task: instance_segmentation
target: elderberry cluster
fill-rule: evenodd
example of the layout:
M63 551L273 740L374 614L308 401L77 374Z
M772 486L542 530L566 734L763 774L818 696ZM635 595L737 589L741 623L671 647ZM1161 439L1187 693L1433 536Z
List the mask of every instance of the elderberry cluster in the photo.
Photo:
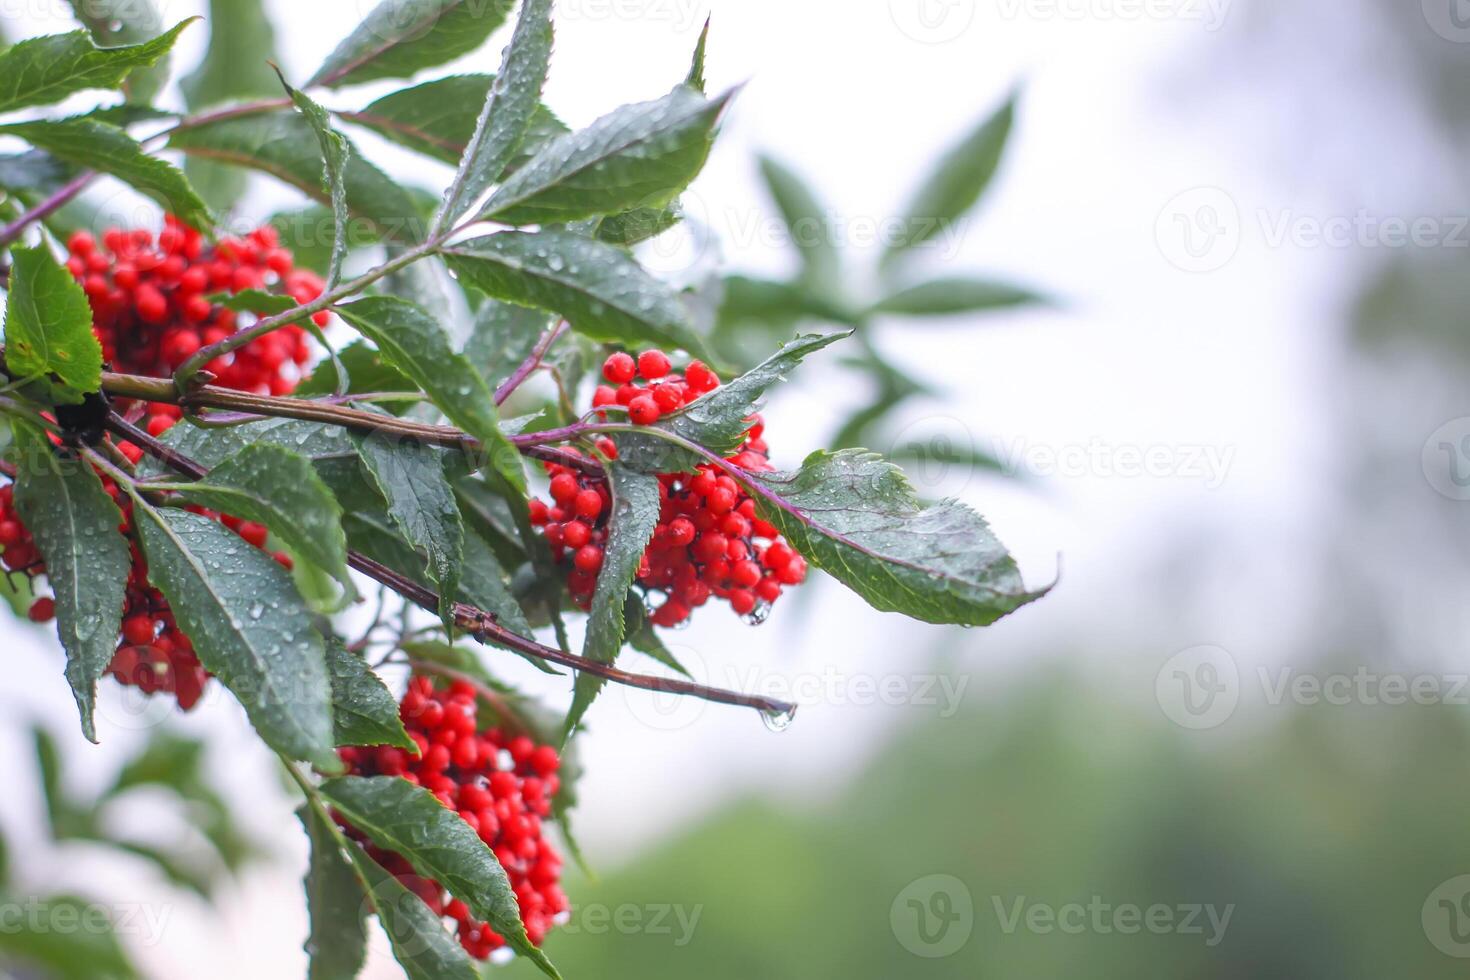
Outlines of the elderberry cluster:
M560 886L562 858L543 833L543 821L552 814L552 800L558 791L560 761L555 748L497 728L480 730L475 689L462 680L438 690L427 676L415 675L400 703L400 718L419 751L417 756L395 746L338 749L351 774L398 776L433 793L444 806L456 812L492 850L509 877L530 942L541 946L556 917L569 911L568 899ZM503 937L472 917L465 903L452 897L439 883L416 874L407 858L377 847L339 815L334 815L349 836L363 845L370 856L421 898L435 914L454 920L460 943L470 955L482 960L506 944Z
M659 474L661 516L638 569L637 582L647 595L663 596L649 618L659 627L679 626L712 597L726 601L736 613L759 622L786 586L801 584L807 572L806 561L781 539L776 528L757 516L755 502L731 476L706 463L691 473ZM606 478L548 461L551 503L531 500L531 523L540 526L557 562L569 562L568 590L579 607L589 608L603 560L610 496ZM651 349L634 358L622 352L609 356L602 372L609 385L599 385L592 399L594 410L620 404L636 424L650 424L720 386L719 376L700 361L692 361L681 375L674 373L664 353ZM728 461L749 472L770 471L762 419L753 416L743 443ZM616 444L604 438L598 442L599 452L616 459Z
M69 239L67 267L83 286L93 312L93 329L103 347L104 356L118 371L165 378L199 350L227 338L243 326L238 313L210 300L211 295L270 290L304 304L322 295L323 281L312 272L295 268L291 251L281 248L276 231L268 226L209 246L198 232L169 215L157 236L145 229L108 229L99 240L84 230ZM197 704L209 676L195 656L191 641L179 628L164 596L149 584L147 567L131 529L131 501L111 480L102 480L125 517L118 530L130 539L132 561L117 652L107 671L121 683L148 693L170 692L185 711ZM256 393L282 395L292 393L311 354L307 335L293 324L266 335L207 365L219 384ZM40 577L46 570L31 535L13 506L13 486L0 487L0 561L8 572ZM183 417L177 405L146 403L122 407L157 438ZM269 532L264 526L190 505L189 511L220 521L253 547L265 549ZM28 610L31 620L45 623L55 617L54 599L41 596ZM142 458L142 448L124 440L117 447L134 464ZM272 557L289 569L290 557L277 551ZM313 319L323 325L328 315L320 312Z

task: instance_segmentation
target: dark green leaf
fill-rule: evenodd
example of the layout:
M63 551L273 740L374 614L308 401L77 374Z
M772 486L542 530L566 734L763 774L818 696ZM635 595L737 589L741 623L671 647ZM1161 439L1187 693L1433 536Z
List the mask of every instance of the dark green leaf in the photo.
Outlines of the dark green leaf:
M656 629L648 618L647 611L640 597L630 594L625 605L627 644L637 651L653 659L692 680L690 672L684 667L663 642Z
M85 293L67 269L58 263L45 245L29 248L13 247L5 316L6 364L12 375L24 378L56 378L65 389L54 392L61 401L81 402L82 394L99 390L103 354L92 328L92 314Z
M471 334L465 345L464 354L492 388L505 380L533 351L537 343L551 324L549 315L542 311L488 299L477 311Z
M320 144L323 162L322 184L333 212L334 224L333 241L326 278L326 289L332 289L340 281L342 262L346 254L349 217L346 189L346 173L351 154L350 146L346 139L333 128L330 116L325 109L309 97L289 85L278 71L281 84L287 92L293 103L310 125Z
M86 26L97 43L106 49L144 42L157 36L163 29L162 19L152 0L68 0L78 19ZM123 87L129 102L145 104L151 101L167 82L169 56L165 53L153 67L135 70L124 80Z
M667 349L679 348L703 354L703 343L688 325L687 316L676 294L617 248L561 230L545 230L537 233L504 232L463 242L446 249L446 260L462 281L496 299L558 313L568 318L574 329L596 340L639 346L651 344Z
M535 157L506 180L486 204L481 216L510 224L564 223L644 207L660 208L672 201L702 169L713 141L715 126L734 92L709 100L682 85L660 100L622 107L594 122L590 127L552 140Z
M1016 99L1013 95L1009 100L941 158L904 212L905 229L901 235L889 244L883 260L889 262L902 252L932 239L947 229L977 203L998 169L1014 120Z
M78 705L84 736L96 743L93 715L96 684L115 654L132 561L127 540L117 531L123 517L91 466L79 460L59 457L44 434L25 425L15 425L15 453L18 471L15 487L15 506L34 538L47 567L47 579L56 601L57 630L68 659L66 675Z
M523 637L532 637L532 630L518 604L506 584L506 574L489 543L471 528L465 539L463 574L460 583L460 596L462 601L495 615L500 625Z
M168 53L180 33L192 20L185 20L161 36L140 44L100 49L85 31L39 37L19 42L0 54L0 113L26 107L55 103L74 93L90 89L115 88L135 69L154 66Z
M406 78L423 69L451 61L478 48L507 17L512 0L384 0L338 46L308 82L307 87L325 86L334 88L383 78Z
M134 497L134 523L145 552L153 583L162 591L184 632L191 638L200 662L236 695L263 740L277 750L330 772L341 768L333 748L329 685L323 643L288 575L270 556L248 545L217 521L179 510L159 510Z
M355 445L350 435L339 427L313 422L274 418L219 428L203 428L184 423L171 428L160 441L209 469L215 466L254 443L279 446L312 459L336 456L355 458ZM140 466L142 476L156 476L170 471L149 456Z
M1047 590L1027 592L1016 564L979 515L965 505L952 500L925 506L919 501L903 472L876 454L861 450L812 453L797 473L750 474L746 482L757 496L761 517L775 525L791 544L816 566L830 573L879 610L900 612L924 622L972 626L988 624L1044 595Z
M361 848L353 847L346 852L360 875L367 883L368 899L390 942L395 959L403 968L408 980L479 980L479 975L459 941L445 930L443 919L398 880L369 858Z
M338 745L359 746L396 745L416 754L416 745L408 736L400 718L398 702L361 656L348 650L339 639L329 637L326 648L333 703L334 740Z
M598 225L596 236L599 240L626 248L653 238L674 227L684 217L677 201L661 208L641 208L604 218Z
M403 373L383 361L378 351L361 341L355 341L339 352L339 358L349 375L350 384L344 393L355 394L382 392L412 392L417 386ZM295 394L306 398L332 394L339 389L337 372L331 362L322 362L311 376L298 385Z
M612 501L603 564L598 576L583 648L583 657L601 663L612 663L621 649L625 634L625 603L637 573L638 567L659 520L660 510L659 482L655 476L640 473L615 462L607 465ZM565 725L563 743L569 738L605 683L605 679L581 672L577 677L573 702Z
M414 305L392 297L368 297L336 308L340 315L377 346L385 359L421 387L455 424L481 441L489 464L521 490L525 489L525 477L519 454L499 428L499 419L489 387L464 356L454 351L443 327Z
M140 976L120 944L117 931L110 922L106 928L61 929L57 928L8 928L0 932L0 954L7 962L20 961L42 969L47 980L135 980ZM98 907L96 901L71 896L58 895L44 898L6 898L6 904L13 908L27 908L26 915L41 923L73 922L92 923ZM15 975L28 977L31 972L25 971Z
M444 808L430 792L395 777L348 777L331 778L322 784L319 791L355 826L380 846L406 858L418 873L437 881L469 906L473 915L491 925L515 951L531 960L549 976L559 976L544 955L527 940L515 896L502 867L478 835L454 811Z
M310 922L310 931L303 948L309 956L308 980L354 980L365 962L367 937L366 928L367 896L332 827L328 826L319 812L310 806L304 806L296 812L310 840L310 862L303 881Z
M943 316L998 309L1045 302L1045 298L1036 292L1004 282L964 277L953 277L934 280L897 291L875 305L871 312L917 316Z
M801 256L806 281L820 288L827 289L835 287L840 279L840 258L828 212L805 181L793 171L771 157L761 157L760 168L767 190L781 214L791 241Z
M691 66L685 81L687 86L701 93L705 92L706 84L705 72L706 50L711 18L707 17L696 45L692 59Z
M212 220L207 206L199 197L180 170L161 158L148 155L136 141L120 128L91 119L74 118L60 121L40 121L12 124L0 127L0 131L17 136L58 157L114 176L157 201L187 224L200 229L209 229Z
M28 200L35 200L54 192L80 173L78 168L41 151L33 150L22 153L0 156L0 187L9 192L26 196Z
M545 82L553 39L551 0L522 0L522 7L513 36L504 53L500 70L491 86L476 124L440 210L439 225L444 227L470 209L480 197L509 167L529 130L540 103L540 94Z

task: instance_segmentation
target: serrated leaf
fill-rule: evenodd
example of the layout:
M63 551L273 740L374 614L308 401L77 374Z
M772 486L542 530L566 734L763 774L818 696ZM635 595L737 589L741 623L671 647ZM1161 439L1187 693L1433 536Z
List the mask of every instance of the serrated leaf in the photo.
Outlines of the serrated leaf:
M350 434L339 427L299 420L273 418L231 426L203 428L186 423L177 425L160 437L160 441L207 468L211 468L250 446L258 444L278 446L314 460L324 457L355 457L356 448ZM150 456L139 465L142 476L157 476L171 471Z
M153 584L164 594L184 633L190 637L200 662L236 695L264 742L290 757L305 760L328 772L341 769L333 748L329 685L323 642L285 570L268 555L248 545L220 523L182 510L159 510L134 497L134 524L146 555Z
M17 136L58 157L114 176L155 200L192 227L208 230L212 222L208 207L194 190L183 173L167 161L150 155L121 128L92 119L74 118L60 121L37 121L0 126L0 132Z
M896 611L931 624L987 625L1044 595L1049 590L1027 591L1016 564L980 516L964 504L952 500L926 505L920 502L903 472L877 454L862 450L812 453L796 473L750 474L746 484L756 493L759 512L812 564L830 573L880 611Z
M306 85L334 88L384 78L406 78L425 68L449 62L478 48L506 18L512 0L384 0L340 43Z
M322 162L318 140L309 122L293 109L247 115L177 129L169 138L169 146L191 156L223 162L264 172L298 189L319 202L330 204L330 197L322 183ZM344 172L348 208L353 217L371 225L378 234L396 241L415 241L423 237L423 220L411 195L353 148Z
M406 858L419 874L436 880L452 894L466 903L475 917L489 924L516 952L534 962L547 976L559 976L544 954L529 942L507 876L491 850L454 811L444 808L430 792L395 777L346 777L326 780L319 790L351 824L381 846Z
M550 141L536 156L507 179L490 198L480 216L509 224L563 223L645 207L660 208L670 203L702 169L712 145L715 128L733 92L709 101L691 89L681 86L659 100L625 106L597 120L590 127Z
M100 49L85 31L39 37L19 42L0 54L0 113L31 106L51 104L83 90L115 88L135 69L154 66L169 52L181 32L192 20L184 20L162 35L140 44Z
M131 563L130 546L118 530L123 517L93 469L79 460L59 457L44 434L25 425L15 425L14 455L18 470L15 486L15 505L27 528L31 531L47 568L47 579L56 601L57 632L67 653L66 675L79 709L83 733L90 741L97 742L93 717L96 684L116 652Z
M495 76L488 74L465 74L432 80L382 97L359 112L340 113L343 119L370 129L392 141L450 165L458 164L476 131L479 111L485 104ZM543 105L537 104L510 169L514 169L549 140L568 132L567 127Z
M330 116L322 106L287 83L283 75L277 71L281 84L297 109L310 125L320 145L323 164L321 181L333 213L334 223L333 239L325 285L329 291L340 281L342 263L346 253L349 216L346 189L346 172L351 156L350 145L345 138L333 128Z
M454 626L453 606L457 592L464 547L464 527L453 490L445 473L441 451L416 442L375 434L358 437L359 447L366 468L379 492L387 502L389 515L406 539L426 556L428 573L440 595L440 614L448 631Z
M61 401L79 403L83 394L99 390L103 354L92 328L92 313L85 293L67 269L56 262L48 248L43 245L32 248L12 247L12 266L8 287L4 327L6 365L11 375L23 378L55 378L64 387L53 392Z
M349 858L367 884L368 899L388 938L396 961L402 966L409 980L479 980L479 974L458 940L447 932L442 918L434 912L415 894L358 848L348 849Z
M355 592L346 562L346 541L341 525L342 509L304 456L276 445L256 444L244 448L213 466L206 477L194 483L169 485L183 500L268 527L281 542L337 580L350 593Z
M455 352L443 327L413 304L391 297L368 297L335 308L337 313L377 346L383 357L415 382L455 424L481 441L487 462L518 489L525 491L525 477L519 454L499 428L499 418L488 385L463 355Z
M760 171L768 192L780 212L789 237L801 257L806 281L822 289L833 289L840 280L841 264L828 211L817 198L814 192L799 175L775 159L765 156L760 159Z
M503 174L514 159L534 118L546 78L553 39L551 0L522 0L522 8L511 40L504 53L500 70L490 88L453 180L445 193L438 223L440 228L459 218Z
M357 746L396 745L416 754L417 748L406 732L400 718L398 703L389 690L358 654L351 652L335 637L327 641L327 663L330 676L333 705L334 739L337 745Z
M750 426L749 418L755 414L767 389L782 381L808 356L850 335L850 331L826 335L804 335L794 338L756 367L657 421L652 427L674 434L723 456L737 450ZM691 471L703 458L652 435L630 434L618 437L619 457L625 464L647 472Z
M625 603L637 573L638 567L659 520L661 508L658 477L637 472L614 461L607 468L612 500L603 563L598 575L584 642L582 657L601 663L612 663L621 649L625 634ZM563 742L570 738L586 711L606 683L604 679L587 673L578 673L573 700L564 728Z
M493 388L508 377L530 356L539 340L552 323L546 312L488 299L476 313L471 333L463 353Z
M932 239L947 229L977 203L997 172L1014 120L1016 99L1014 95L955 146L945 153L920 187L904 212L904 232L889 243L882 261L890 262L903 252Z
M711 19L707 17L697 42L691 61L691 66L685 80L685 85L701 93L705 92L706 84L705 72L706 52Z
M78 19L91 33L96 42L105 49L144 42L158 35L163 29L162 19L152 0L68 0ZM153 67L135 70L124 80L123 86L128 102L142 104L150 102L166 84L169 74L169 58L166 53Z
M561 230L550 229L535 233L507 231L459 243L445 250L446 261L462 281L495 299L557 313L567 318L574 329L593 339L635 346L652 344L665 349L680 348L703 355L703 343L688 325L687 316L676 294L617 248Z
M367 938L366 926L367 896L336 835L316 809L305 805L296 812L310 840L310 860L303 884L306 895L311 930L303 947L309 958L307 980L355 980L365 961Z
M945 316L1046 302L1045 298L1034 291L1005 282L967 277L947 277L926 282L899 290L880 301L872 309L873 313L918 316Z

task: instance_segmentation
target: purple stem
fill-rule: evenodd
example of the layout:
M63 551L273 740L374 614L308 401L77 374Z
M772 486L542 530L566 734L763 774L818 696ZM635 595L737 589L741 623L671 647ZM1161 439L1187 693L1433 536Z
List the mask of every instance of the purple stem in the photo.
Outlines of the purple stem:
M20 216L0 230L0 247L7 246L20 237L30 225L48 217L73 199L97 176L95 172L88 171L78 176L63 186L43 201Z
M497 406L503 404L523 381L538 368L550 348L569 326L567 319L561 319L556 326L546 331L531 353L508 379L498 387L494 395L494 401Z

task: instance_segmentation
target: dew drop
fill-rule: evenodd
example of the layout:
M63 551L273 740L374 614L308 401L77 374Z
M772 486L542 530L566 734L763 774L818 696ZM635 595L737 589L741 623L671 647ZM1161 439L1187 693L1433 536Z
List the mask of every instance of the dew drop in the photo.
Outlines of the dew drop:
M751 612L742 617L743 621L750 626L759 626L768 620L772 609L772 604L768 602L760 602Z
M785 732L793 722L796 712L796 705L786 710L765 710L761 712L763 722L770 731L777 733Z

